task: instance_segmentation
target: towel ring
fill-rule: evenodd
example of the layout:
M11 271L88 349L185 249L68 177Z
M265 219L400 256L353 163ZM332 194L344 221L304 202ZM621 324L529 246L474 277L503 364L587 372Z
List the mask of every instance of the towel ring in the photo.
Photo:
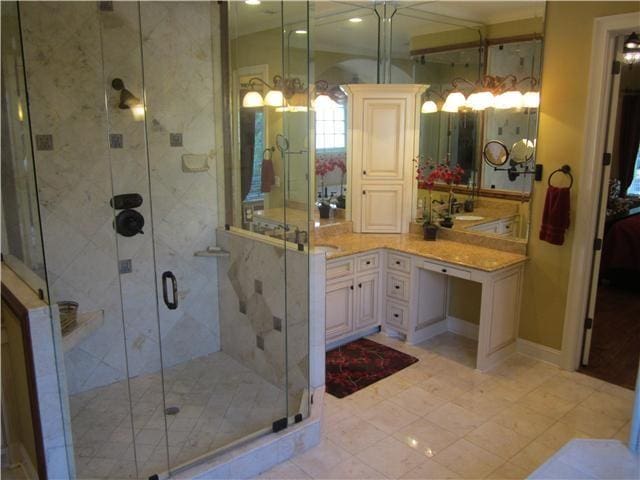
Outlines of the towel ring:
M571 168L570 166L565 164L560 168L554 171L549 175L548 182L548 186L552 186L551 183L552 177L557 173L563 173L569 176L570 181L569 185L569 189L572 187L573 183L573 177L571 173Z
M275 147L271 146L273 147L268 147L264 149L263 154L263 161L268 160L272 160L272 154L275 149Z

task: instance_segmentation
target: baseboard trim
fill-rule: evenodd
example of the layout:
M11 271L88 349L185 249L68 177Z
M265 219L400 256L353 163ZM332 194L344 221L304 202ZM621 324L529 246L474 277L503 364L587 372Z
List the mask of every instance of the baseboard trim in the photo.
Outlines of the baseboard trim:
M526 340L522 338L517 338L517 352L526 356L558 366L561 366L561 351L547 346Z
M447 330L455 334L477 341L479 337L479 325L474 324L470 322L454 317L448 316L446 320L447 324Z

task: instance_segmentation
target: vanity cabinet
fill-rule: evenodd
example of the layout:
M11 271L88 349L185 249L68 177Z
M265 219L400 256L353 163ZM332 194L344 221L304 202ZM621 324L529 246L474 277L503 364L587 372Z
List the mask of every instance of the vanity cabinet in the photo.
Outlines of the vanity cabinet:
M355 232L370 233L406 233L411 221L415 179L413 159L417 156L419 136L421 97L427 85L383 84L355 84L342 87L349 96L348 115L347 163L349 168L351 215Z
M326 322L326 342L333 342L340 339L374 327L380 323L380 293L381 285L380 264L380 252L375 252L341 258L327 262L326 302L325 308Z

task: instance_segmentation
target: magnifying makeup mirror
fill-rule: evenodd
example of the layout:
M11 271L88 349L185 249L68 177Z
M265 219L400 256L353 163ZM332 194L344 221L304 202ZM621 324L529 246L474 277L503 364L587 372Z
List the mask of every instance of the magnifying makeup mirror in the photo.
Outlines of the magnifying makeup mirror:
M494 140L486 143L483 149L483 157L487 163L495 167L500 167L504 165L508 161L509 157L509 152L506 146L501 142Z
M514 163L519 164L528 162L533 156L534 152L534 146L533 142L525 138L513 143L510 154L511 162Z

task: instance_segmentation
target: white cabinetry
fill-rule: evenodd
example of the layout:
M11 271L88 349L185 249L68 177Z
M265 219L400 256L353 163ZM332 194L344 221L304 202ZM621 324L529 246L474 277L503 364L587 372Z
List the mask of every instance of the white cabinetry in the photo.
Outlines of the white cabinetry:
M380 253L376 252L341 258L327 261L326 308L326 342L332 342L378 325L380 321Z
M349 96L348 109L348 172L351 212L355 232L372 233L394 233L407 232L412 215L415 178L413 160L418 153L420 96L427 86L423 85L367 84L355 84L342 87Z

